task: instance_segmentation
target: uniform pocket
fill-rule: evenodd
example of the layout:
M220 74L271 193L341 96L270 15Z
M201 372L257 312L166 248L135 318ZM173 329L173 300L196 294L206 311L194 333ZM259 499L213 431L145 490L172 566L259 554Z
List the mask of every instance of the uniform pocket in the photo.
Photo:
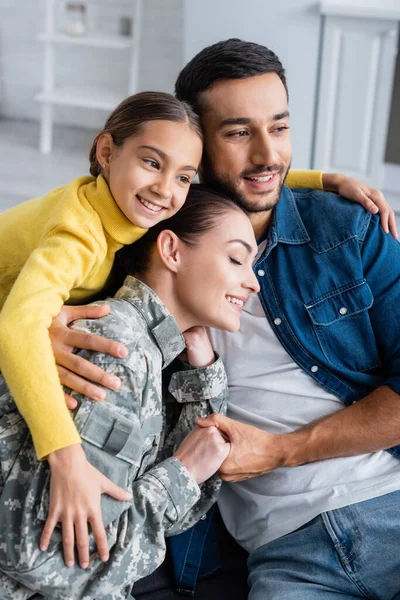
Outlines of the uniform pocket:
M372 291L364 279L333 291L312 301L305 306L313 325L314 331L324 354L330 363L337 367L345 367L354 371L366 371L379 366L379 355L373 330L370 320L369 312L374 300Z
M115 405L105 402L98 403L84 399L75 415L75 420L82 439L82 447L89 462L97 469L116 484L126 490L130 488L133 480L139 471L142 459L152 444L152 440L142 434L141 426L137 416L133 413L129 418L122 414ZM130 506L130 502L116 500L106 494L101 495L101 507L103 520L105 527L116 519ZM43 520L47 519L49 504L49 484L47 484L41 497L38 512L38 518Z

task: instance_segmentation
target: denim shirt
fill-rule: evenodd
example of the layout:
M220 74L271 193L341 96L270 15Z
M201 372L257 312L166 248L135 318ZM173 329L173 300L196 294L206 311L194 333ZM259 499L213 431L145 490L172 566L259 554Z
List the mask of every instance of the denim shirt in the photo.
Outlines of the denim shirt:
M266 237L266 248L257 260L254 269L261 288L259 295L265 314L281 344L299 366L324 388L348 405L359 400L380 386L386 385L400 395L400 243L382 231L378 216L369 214L360 206L331 193L312 190L291 190L284 186L278 205L273 213ZM180 554L173 550L175 573L179 573L179 582L186 578L185 589L194 588L195 580L188 581L193 570L187 560L190 555L196 560L200 573L212 570L207 553L194 555L193 547L202 548L201 537L204 533L199 523L191 532L174 539L174 547L180 546ZM400 446L388 450L400 458ZM179 556L185 556L185 562L179 562Z

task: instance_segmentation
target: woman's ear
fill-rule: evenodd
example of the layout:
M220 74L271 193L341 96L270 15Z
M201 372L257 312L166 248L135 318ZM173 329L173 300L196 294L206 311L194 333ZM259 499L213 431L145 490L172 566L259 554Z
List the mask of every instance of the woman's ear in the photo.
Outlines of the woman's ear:
M182 242L175 233L169 230L162 230L157 239L157 250L160 257L165 266L170 270L176 273L179 269L181 261L181 255L180 248Z
M115 145L112 137L109 132L103 132L99 137L97 141L96 150L96 157L99 163L103 170L109 166L110 161Z

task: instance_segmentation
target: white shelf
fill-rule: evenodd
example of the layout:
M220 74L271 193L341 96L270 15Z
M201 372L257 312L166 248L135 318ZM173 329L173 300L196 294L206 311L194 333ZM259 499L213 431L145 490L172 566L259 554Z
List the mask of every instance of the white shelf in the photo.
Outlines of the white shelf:
M36 95L35 100L42 102L61 105L82 107L105 110L112 110L125 96L108 88L98 87L84 87L64 86L48 91L44 91Z
M86 34L78 36L69 35L61 32L55 32L53 33L41 33L37 36L40 41L63 44L75 45L102 48L122 50L131 48L133 42L131 36L124 36L100 34Z

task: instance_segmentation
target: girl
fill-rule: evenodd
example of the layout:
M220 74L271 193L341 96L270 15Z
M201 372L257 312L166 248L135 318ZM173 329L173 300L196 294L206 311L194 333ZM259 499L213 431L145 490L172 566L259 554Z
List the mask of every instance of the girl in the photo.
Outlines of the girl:
M26 425L18 415L9 392L4 386L0 401L3 429L0 437L2 494L0 500L0 597L5 600L21 600L33 596L33 590L52 600L103 599L123 588L118 598L127 598L133 581L150 573L162 562L165 551L165 536L184 530L198 520L216 500L220 479L210 478L228 455L229 445L218 432L195 428L197 417L224 410L226 379L221 361L215 356L202 325L236 331L239 327L242 308L248 296L259 289L252 267L257 245L247 215L229 199L201 185L192 187L185 205L175 216L151 229L145 237L121 251L122 266L137 277L129 276L114 298L109 300L110 314L102 319L77 323L76 328L122 340L129 348L125 359L110 359L101 353L83 352L94 364L106 365L123 380L121 389L110 394L104 402L98 403L76 394L79 406L75 414L75 422L83 439L83 449L91 464L134 493L130 503L118 503L107 497L102 498L102 512L106 527L106 548L110 547L110 560L102 564L91 537L86 570L66 566L62 558L60 533L56 531L47 554L39 553L38 546L42 523L48 511L47 462L36 460ZM62 536L66 553L73 524L65 520L62 524ZM185 335L188 365L184 368L172 362L185 347ZM161 370L169 365L170 372L162 395ZM50 534L58 520L49 511ZM197 485L208 479L200 491ZM73 469L80 469L77 460Z

